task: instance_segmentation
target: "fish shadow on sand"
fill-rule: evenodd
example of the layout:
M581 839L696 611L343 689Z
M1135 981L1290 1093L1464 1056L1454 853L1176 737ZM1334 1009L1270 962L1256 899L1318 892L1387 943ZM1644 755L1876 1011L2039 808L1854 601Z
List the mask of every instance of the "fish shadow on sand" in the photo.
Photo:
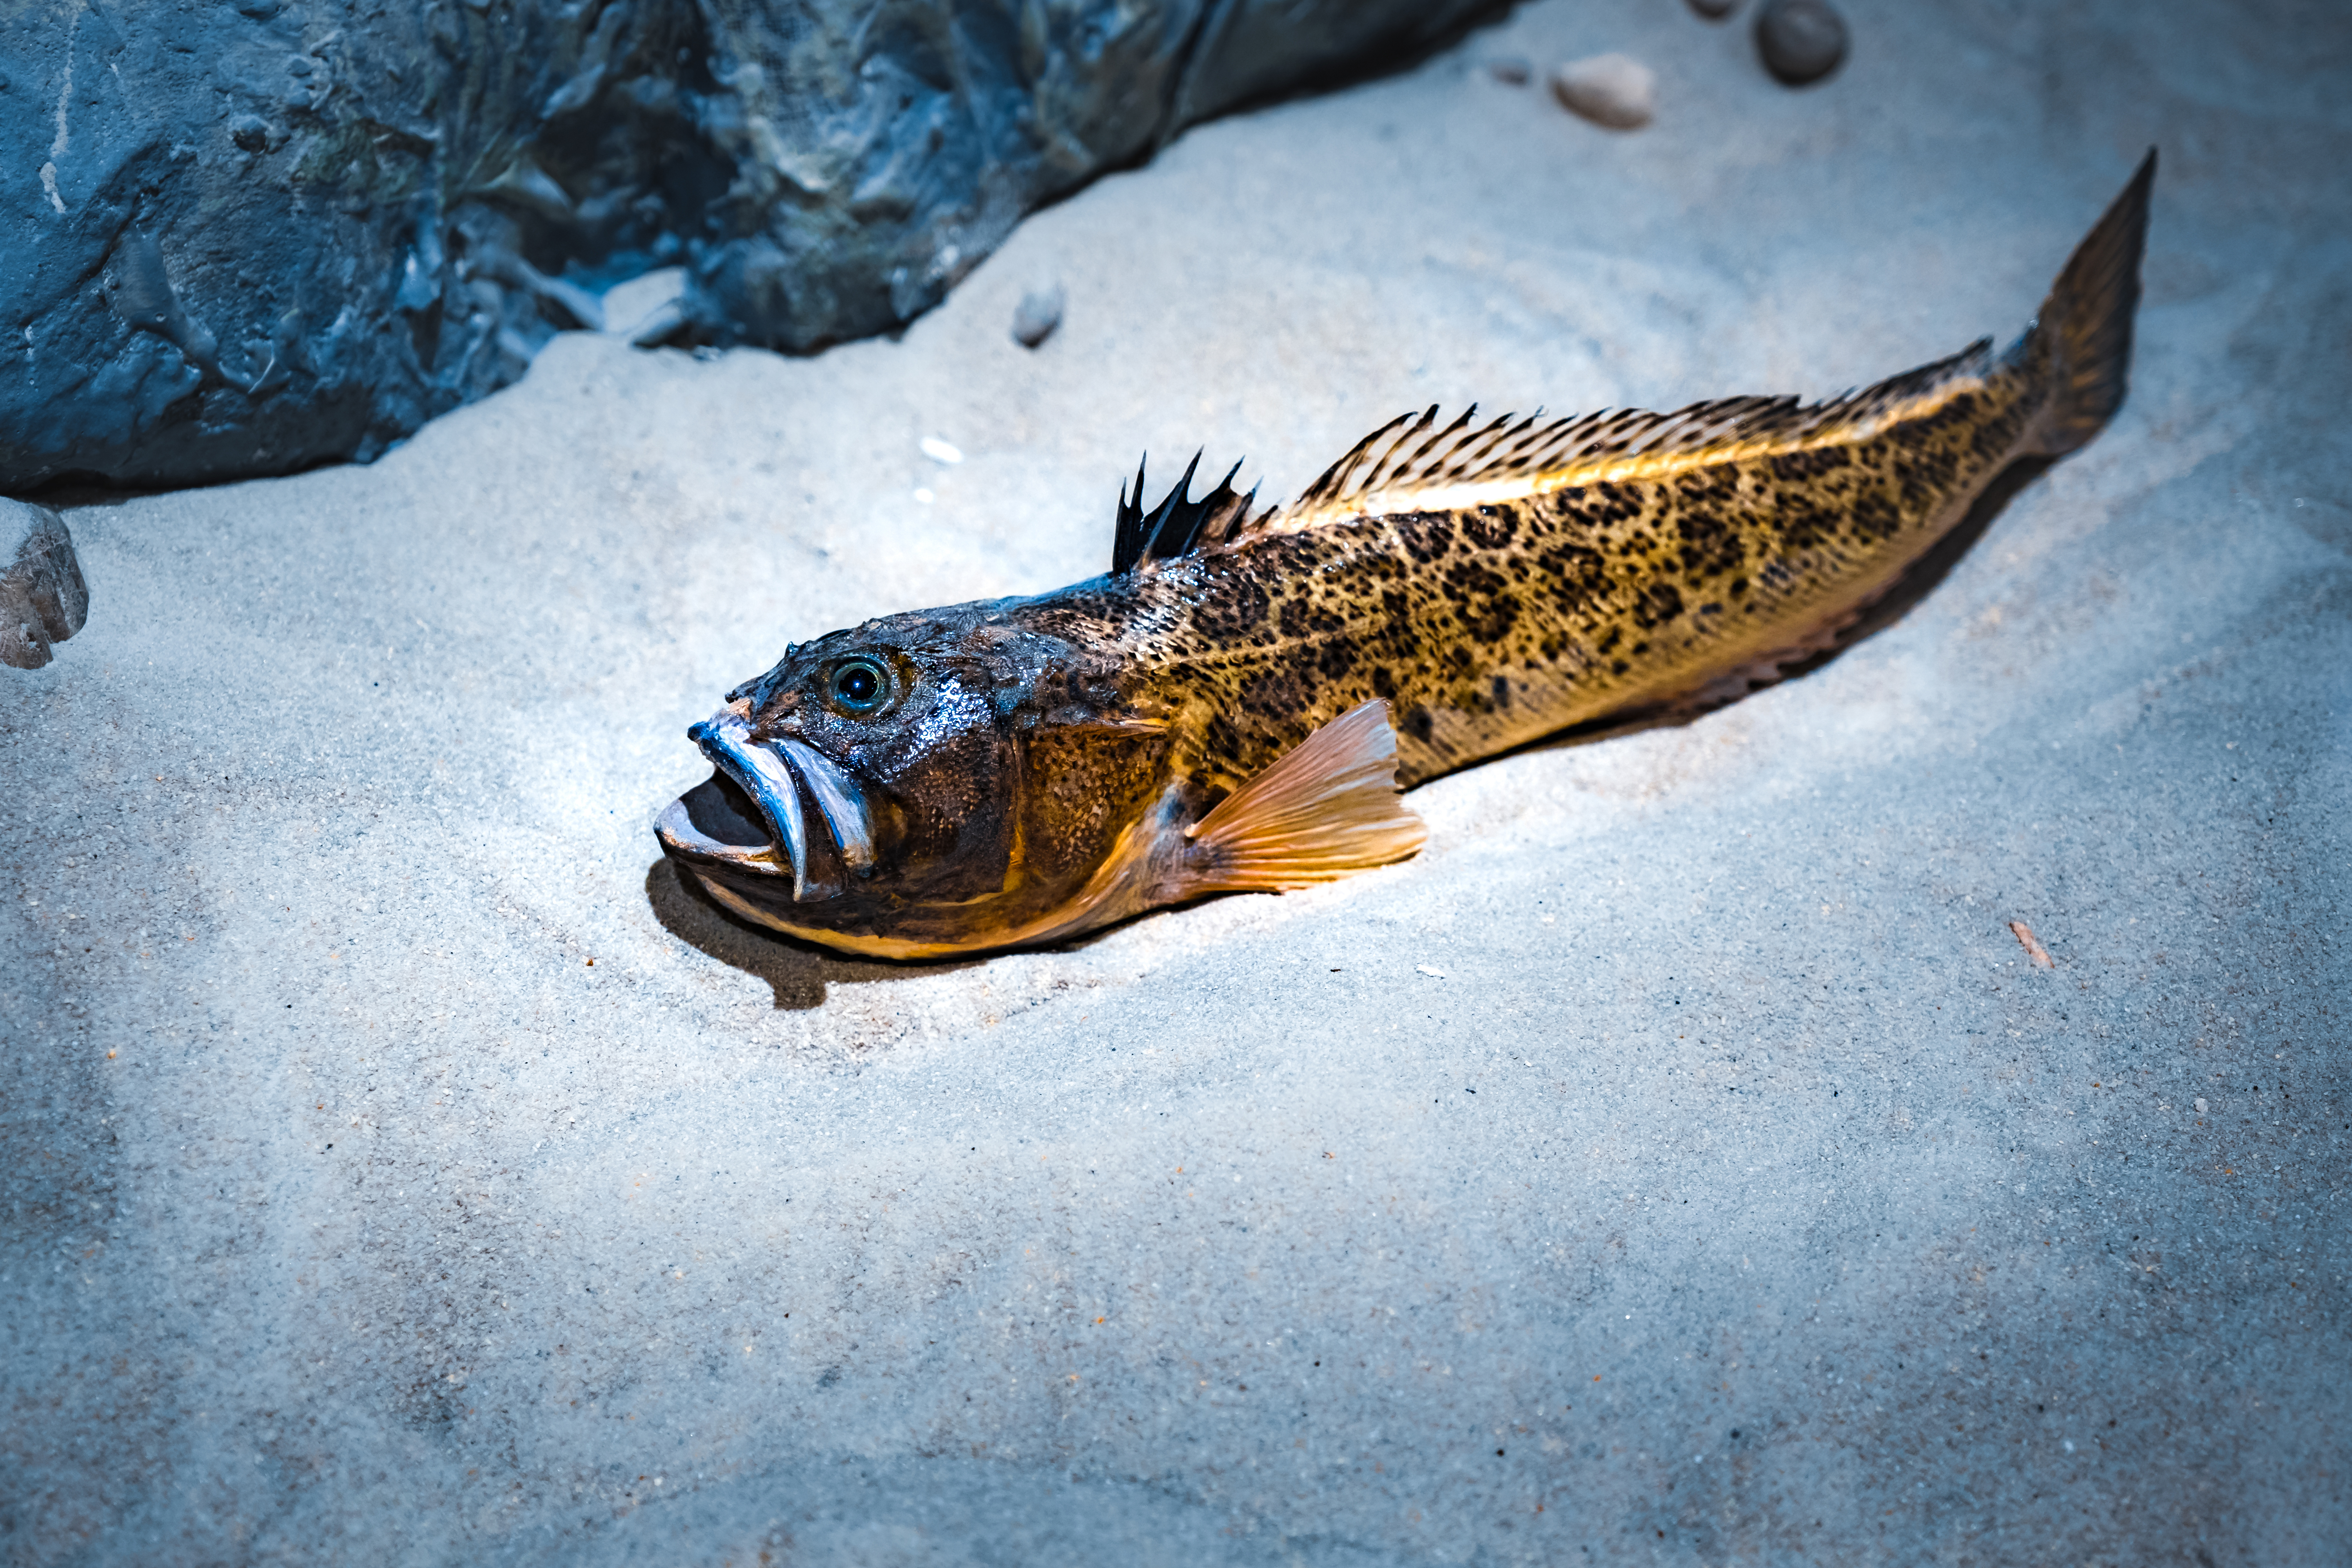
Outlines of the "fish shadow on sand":
M913 972L929 973L972 964L976 960L907 963L854 959L745 922L727 912L679 874L676 863L664 857L648 867L644 884L647 900L658 922L675 937L700 952L769 984L777 1010L804 1011L824 1005L830 984L884 982Z

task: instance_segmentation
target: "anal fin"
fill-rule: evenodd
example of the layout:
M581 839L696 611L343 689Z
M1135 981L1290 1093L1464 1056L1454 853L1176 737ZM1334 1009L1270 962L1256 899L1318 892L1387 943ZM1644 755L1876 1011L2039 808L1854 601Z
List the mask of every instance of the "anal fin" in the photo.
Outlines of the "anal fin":
M1230 795L1188 830L1184 874L1188 892L1277 891L1314 885L1412 856L1427 838L1424 822L1402 804L1396 781L1396 742L1384 700L1361 703L1322 727Z

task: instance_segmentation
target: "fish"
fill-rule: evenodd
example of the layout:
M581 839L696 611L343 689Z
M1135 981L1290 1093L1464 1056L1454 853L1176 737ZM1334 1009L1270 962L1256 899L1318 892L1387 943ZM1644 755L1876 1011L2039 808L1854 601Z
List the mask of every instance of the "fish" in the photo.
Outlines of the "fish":
M923 959L1060 942L1149 910L1222 893L1295 890L1411 858L1427 837L1403 790L1560 732L1653 713L1692 714L1802 669L1850 636L2012 474L2036 471L2092 440L2125 400L2155 163L2154 150L2062 269L2032 322L2004 350L1988 337L1948 357L1822 403L1756 395L1571 417L1403 415L1367 435L1291 502L1264 507L1233 488L1240 465L1193 500L1199 456L1159 504L1147 508L1144 467L1119 490L1110 572L1053 592L889 615L795 645L688 732L714 771L657 816L658 847L729 912L790 936L862 956Z

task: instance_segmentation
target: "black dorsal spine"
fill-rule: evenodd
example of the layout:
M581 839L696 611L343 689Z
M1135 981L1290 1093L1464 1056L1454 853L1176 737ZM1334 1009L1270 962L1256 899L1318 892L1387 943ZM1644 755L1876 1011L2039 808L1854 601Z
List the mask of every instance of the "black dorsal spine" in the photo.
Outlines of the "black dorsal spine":
M1126 573L1146 561L1177 559L1192 552L1213 527L1222 527L1237 509L1245 510L1247 500L1232 489L1232 481L1243 465L1239 461L1210 493L1195 502L1188 495L1202 453L1197 452L1179 482L1150 514L1142 510L1146 463L1139 461L1131 499L1123 482L1116 521L1112 573Z

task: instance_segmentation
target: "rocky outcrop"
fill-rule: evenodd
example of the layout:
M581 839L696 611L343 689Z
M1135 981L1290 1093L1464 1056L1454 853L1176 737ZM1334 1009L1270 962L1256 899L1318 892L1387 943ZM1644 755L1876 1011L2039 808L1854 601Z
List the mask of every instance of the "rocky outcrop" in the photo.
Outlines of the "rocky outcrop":
M932 305L1031 208L1150 150L1195 120L1416 49L1499 7L1491 0L446 0L389 8L355 0L229 0L131 5L117 0L0 0L0 489L23 490L68 476L138 485L194 482L373 456L433 416L512 381L551 331L598 323L601 287L661 264L690 268L687 296L656 331L680 339L803 350L898 325Z

